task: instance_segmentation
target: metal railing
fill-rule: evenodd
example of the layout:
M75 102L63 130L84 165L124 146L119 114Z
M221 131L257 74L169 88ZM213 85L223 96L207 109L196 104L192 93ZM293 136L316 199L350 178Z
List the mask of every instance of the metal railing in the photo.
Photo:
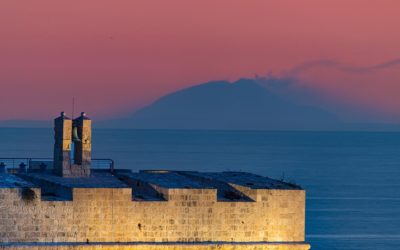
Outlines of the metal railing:
M108 169L111 171L109 172L114 172L114 161L113 159L103 158L98 158L96 159L92 159L91 162L91 166L92 168L103 169Z
M12 173L35 172L41 172L54 169L53 162L53 158L28 158L6 157L0 157L0 173ZM92 159L91 164L92 168L101 169L107 169L111 171L109 172L114 172L114 161L111 159L101 158L103 159Z

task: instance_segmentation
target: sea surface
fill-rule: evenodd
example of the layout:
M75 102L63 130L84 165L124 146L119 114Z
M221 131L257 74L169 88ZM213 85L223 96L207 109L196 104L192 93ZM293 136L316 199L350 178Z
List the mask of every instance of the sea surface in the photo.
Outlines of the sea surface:
M217 171L233 170L247 171L300 184L307 191L306 218L306 240L311 243L312 249L343 250L396 250L400 248L400 133L366 132L265 132L225 131L177 131L147 130L113 130L99 129L94 131L93 144L93 158L114 158L117 168L128 168L133 170L162 168L181 170ZM0 128L0 157L52 157L53 137L53 129L22 129Z

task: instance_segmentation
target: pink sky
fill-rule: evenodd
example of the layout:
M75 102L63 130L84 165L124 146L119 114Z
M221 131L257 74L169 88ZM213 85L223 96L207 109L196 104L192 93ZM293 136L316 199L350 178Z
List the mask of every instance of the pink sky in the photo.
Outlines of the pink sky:
M174 1L130 0L79 0L59 1L49 0L27 1L1 0L0 8L0 119L47 119L53 117L63 110L70 114L72 95L78 100L78 108L97 118L118 116L141 107L159 96L183 87L212 80L235 80L241 77L252 77L256 74L264 75L270 72L279 75L304 62L328 59L355 66L368 66L400 58L400 14L400 1L394 0L359 1L345 0L272 1L264 0L241 1L229 0ZM400 67L393 66L387 69L362 73L345 73L332 68L314 68L299 75L308 84L334 99L342 102L365 106L389 115L400 114Z

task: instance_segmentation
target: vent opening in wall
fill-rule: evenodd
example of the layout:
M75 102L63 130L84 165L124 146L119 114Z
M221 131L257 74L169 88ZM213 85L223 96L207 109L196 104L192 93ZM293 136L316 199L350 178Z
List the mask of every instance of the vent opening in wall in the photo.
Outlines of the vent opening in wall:
M36 194L32 189L28 188L23 188L21 191L21 196L24 201L30 203L28 202L33 202L36 198Z

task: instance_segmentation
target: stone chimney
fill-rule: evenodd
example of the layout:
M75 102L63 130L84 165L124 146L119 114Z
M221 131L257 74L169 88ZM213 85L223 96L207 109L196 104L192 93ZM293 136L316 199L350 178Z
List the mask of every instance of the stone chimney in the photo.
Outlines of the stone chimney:
M62 112L60 116L54 120L55 141L54 148L54 174L64 177L85 177L90 176L91 158L91 120L83 113L73 121Z

